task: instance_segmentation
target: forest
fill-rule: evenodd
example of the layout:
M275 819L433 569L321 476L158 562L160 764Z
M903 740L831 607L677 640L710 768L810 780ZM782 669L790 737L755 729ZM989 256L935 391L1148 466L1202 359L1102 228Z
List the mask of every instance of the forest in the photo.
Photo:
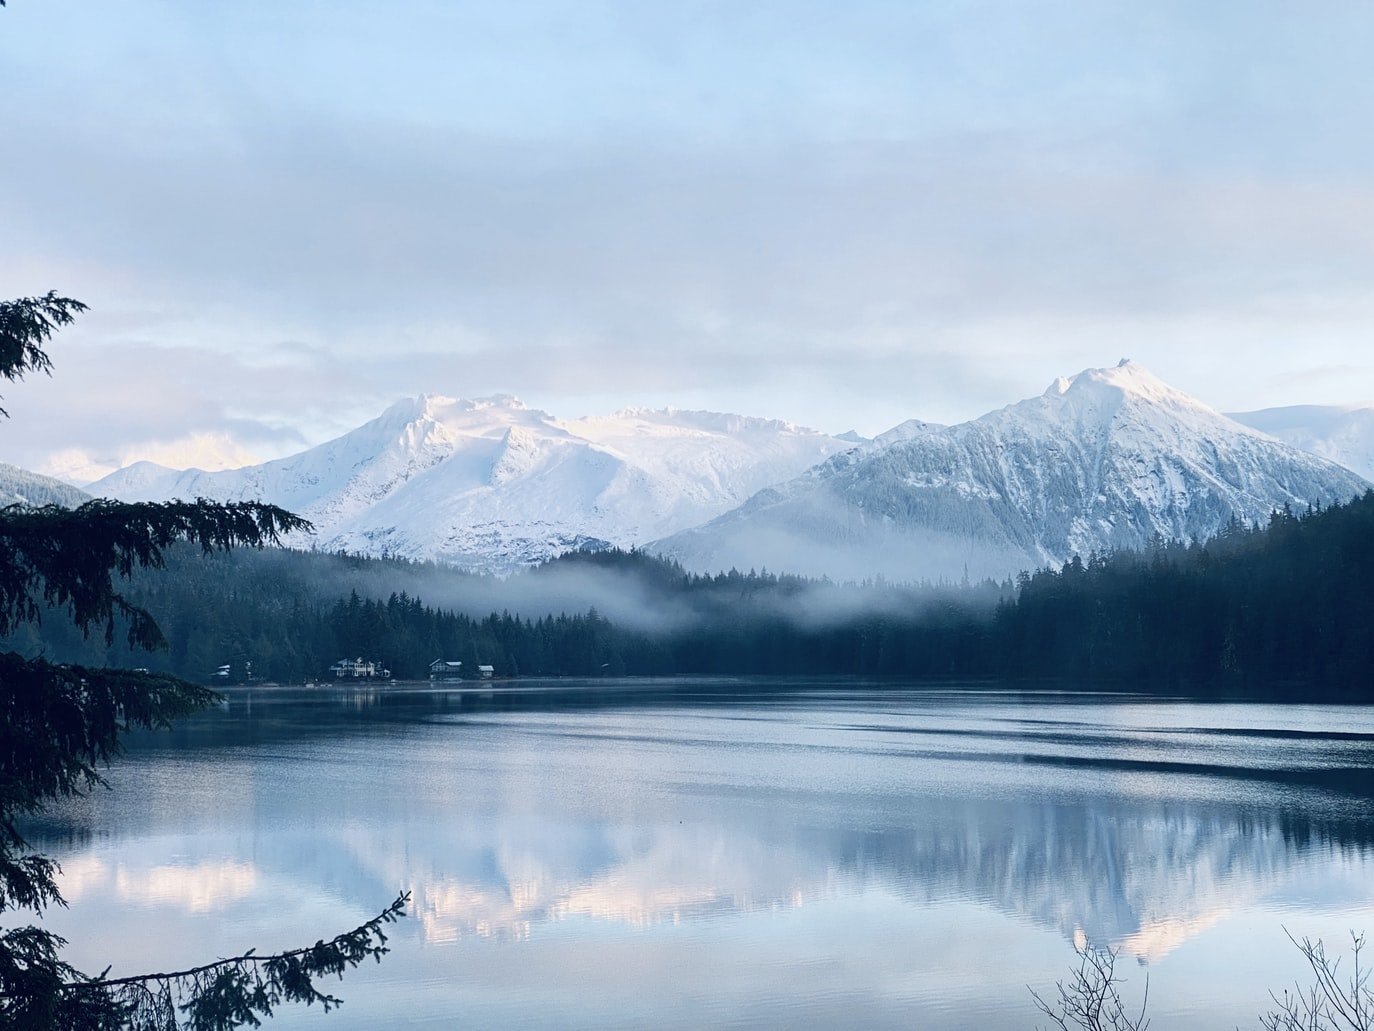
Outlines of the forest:
M204 556L191 549L169 552L168 569L136 574L126 596L156 616L170 644L164 652L131 652L119 638L82 637L58 611L0 643L0 648L59 661L145 667L204 682L220 666L283 684L324 678L334 660L358 656L382 663L399 679L423 679L432 659L462 660L465 672L489 663L500 677L763 674L938 678L1027 678L1238 696L1254 693L1369 699L1374 649L1374 491L1343 505L1274 513L1263 527L1233 522L1210 542L1153 541L1144 551L1092 555L1005 581L949 584L834 583L763 571L699 575L642 552L573 553L503 581L422 563L273 549Z

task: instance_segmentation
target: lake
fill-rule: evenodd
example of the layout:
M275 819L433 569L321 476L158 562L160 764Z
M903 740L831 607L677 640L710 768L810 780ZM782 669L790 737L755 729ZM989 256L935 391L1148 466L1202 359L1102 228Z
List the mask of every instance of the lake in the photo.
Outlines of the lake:
M1069 972L1076 938L1119 948L1127 1000L1138 1000L1147 978L1155 1028L1256 1028L1270 988L1308 982L1303 961L1283 930L1346 948L1350 930L1374 930L1374 709L1315 705L1211 704L1107 694L823 682L661 680L407 688L231 690L225 703L159 736L142 736L110 772L111 791L63 805L29 830L35 844L60 859L69 910L51 913L46 925L73 941L65 958L92 973L112 963L112 976L188 965L256 946L260 952L304 945L362 923L405 888L414 895L387 957L332 984L345 1003L339 1011L284 1007L271 1027L755 1027L1032 1028L1038 1021L1026 985L1048 992Z

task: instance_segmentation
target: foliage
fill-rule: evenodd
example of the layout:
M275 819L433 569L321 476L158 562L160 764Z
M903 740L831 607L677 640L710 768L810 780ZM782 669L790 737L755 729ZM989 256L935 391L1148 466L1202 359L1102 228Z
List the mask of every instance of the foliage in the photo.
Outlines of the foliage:
M244 1025L261 1026L261 1017L270 1017L281 1002L319 1003L326 1013L343 1001L317 988L315 979L329 975L339 976L371 957L378 961L388 952L385 926L404 916L407 892L372 920L327 942L321 940L312 946L266 956L249 953L186 970L115 979L74 977L70 966L62 970L66 982L57 994L58 1004L69 1011L59 1023L33 1023L35 1015L16 1010L22 1026L107 1027L108 1015L116 1015L117 1026L138 1031L222 1031ZM46 1006L49 995L38 995Z
M1233 523L1207 544L1157 541L1146 552L1096 556L1022 578L1016 601L999 612L995 641L1010 673L1153 682L1166 690L1183 686L1226 692L1262 690L1287 685L1350 698L1368 691L1368 672L1374 659L1374 596L1367 588L1374 574L1374 491L1350 502L1297 515L1286 509L1274 512L1265 528Z
M50 372L51 363L42 347L57 328L71 324L79 313L87 310L86 305L74 299L58 296L53 290L41 297L28 297L0 302L0 376L12 381L31 371ZM0 408L0 417L9 414Z
M84 639L101 627L107 648L114 644L116 624L123 623L127 648L165 648L168 644L152 613L127 598L119 585L143 571L164 569L167 550L180 543L196 547L204 555L238 546L277 544L284 532L310 529L307 522L275 506L253 503L222 505L201 501L138 505L96 500L76 508L8 506L0 510L0 634L34 628L46 616L60 615ZM121 738L131 730L162 728L216 699L214 693L172 675L100 665L64 665L12 652L0 654L0 913L23 909L38 914L63 902L56 880L56 863L28 847L18 822L58 798L82 794L104 784L101 768L120 752ZM384 926L403 914L406 894L372 920L325 943L268 957L247 954L184 971L109 980L85 975L58 957L65 940L34 925L0 931L0 1025L36 1029L129 1027L214 1029L253 1024L283 1001L318 1002L327 1010L340 1001L315 987L314 978L343 971L386 952ZM9 379L51 368L42 344L86 306L52 294L0 303L0 374Z
M307 521L273 506L244 502L221 505L206 501L133 504L97 499L72 510L53 505L37 508L15 505L0 509L0 633L7 633L20 623L41 621L40 601L65 610L83 634L91 625L104 624L107 644L114 640L116 614L127 620L129 646L147 649L165 647L165 640L153 616L115 590L114 577L130 578L135 568L163 568L165 548L181 540L195 541L205 554L240 544L255 547L277 542L281 533L309 528Z

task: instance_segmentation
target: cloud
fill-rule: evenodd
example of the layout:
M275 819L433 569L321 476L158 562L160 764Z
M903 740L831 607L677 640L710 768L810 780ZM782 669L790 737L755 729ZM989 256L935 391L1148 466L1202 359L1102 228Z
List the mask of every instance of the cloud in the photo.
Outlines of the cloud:
M323 26L302 10L232 20L192 12L154 29L149 7L112 22L87 13L75 38L45 61L16 52L14 127L27 156L0 169L0 219L8 230L0 270L13 293L58 287L93 304L94 313L55 342L56 380L9 391L24 444L7 431L0 451L21 464L65 447L119 449L220 431L263 453L354 426L397 397L429 390L472 396L508 391L565 416L639 402L756 411L827 429L878 432L910 416L955 422L1038 390L1053 377L1131 354L1217 405L1252 408L1279 400L1296 341L1345 357L1364 344L1366 285L1374 271L1374 145L1353 131L1374 92L1350 43L1366 15L1347 11L1345 28L1227 4L1085 11L1049 1L999 18L974 18L981 6L860 4L840 15L828 6L713 7L704 14L550 2L507 14L419 3L382 25L345 5ZM1216 351L1244 347L1252 396L1240 397ZM61 12L14 21L41 49Z
M121 446L117 450L103 454L91 449L67 448L52 454L36 471L84 486L126 466L142 460L175 469L192 468L207 471L217 471L257 464L262 460L259 455L245 449L225 431L196 433L171 441L147 441Z
M82 855L63 864L61 882L63 893L71 904L114 895L123 900L144 906L174 906L191 913L206 913L224 909L228 905L250 897L261 888L258 868L250 861L229 859L148 866L129 862L111 863L91 855Z
M1344 384L1352 382L1364 383L1374 390L1374 385L1370 382L1371 373L1374 373L1374 364L1334 364L1289 370L1280 376L1274 377L1275 385L1284 386L1293 383L1312 383L1324 386L1334 384Z

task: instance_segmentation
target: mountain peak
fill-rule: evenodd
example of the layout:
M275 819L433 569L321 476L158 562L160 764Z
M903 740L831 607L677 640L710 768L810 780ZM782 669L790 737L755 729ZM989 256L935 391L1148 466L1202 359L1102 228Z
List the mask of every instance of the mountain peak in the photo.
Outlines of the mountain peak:
M1133 391L1163 387L1172 390L1161 380L1139 363L1123 357L1115 366L1084 369L1076 375L1057 377L1044 392L1046 396L1063 395L1078 384L1102 383Z
M422 393L416 396L399 399L386 410L383 415L396 414L408 419L423 418L440 419L446 412L475 412L489 410L529 411L518 397L508 394L496 394L470 399L464 399L437 393Z
M528 408L517 396L501 393L473 399L470 403L473 410L478 410L498 408L523 411Z
M1058 565L1072 557L1143 547L1155 534L1176 540L1209 539L1233 518L1262 523L1276 507L1343 500L1366 488L1355 474L1241 426L1167 384L1133 361L1057 379L1045 393L940 431L913 421L878 437L874 447L851 451L758 495L730 513L654 546L698 572L761 565L841 579L883 575L893 579L1008 575L1016 570Z
M1128 358L1124 358L1114 366L1086 369L1073 376L1056 378L1042 395L1047 400L1063 399L1063 403L1075 406L1085 401L1102 402L1111 410L1132 399L1181 413L1217 415L1210 407L1161 380L1141 364Z

